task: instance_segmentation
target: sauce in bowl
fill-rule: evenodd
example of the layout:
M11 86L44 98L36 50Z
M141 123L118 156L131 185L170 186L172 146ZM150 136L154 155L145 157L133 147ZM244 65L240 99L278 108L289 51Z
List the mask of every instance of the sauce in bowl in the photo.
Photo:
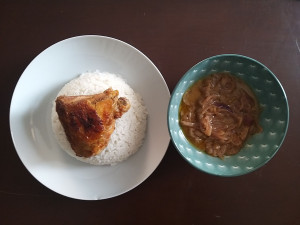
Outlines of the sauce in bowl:
M257 100L253 92L244 81L228 73L216 73L199 80L192 85L184 94L179 109L180 125L185 136L194 146L210 155L222 158L226 155L233 155L239 152L244 145L248 137L262 131L262 129L258 122L260 112L260 108Z

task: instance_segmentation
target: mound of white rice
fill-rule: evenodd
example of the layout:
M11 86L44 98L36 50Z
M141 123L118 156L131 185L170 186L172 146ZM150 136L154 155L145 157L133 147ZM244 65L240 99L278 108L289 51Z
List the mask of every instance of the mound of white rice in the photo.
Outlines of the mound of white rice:
M100 73L99 71L91 72L83 73L83 74L66 84L59 92L57 96L64 95L70 96L79 95L87 95L94 94L105 91L106 89L110 87L115 90L119 90L119 97L126 97L130 102L131 106L128 112L126 113L120 118L116 120L115 130L111 136L108 146L98 155L87 158L76 156L68 141L55 109L56 107L55 100L52 109L52 125L53 131L61 148L67 152L70 155L81 161L96 165L111 165L123 161L136 152L142 145L146 130L147 118L147 111L142 98L139 94L134 92L132 88L120 77L116 75L108 73Z

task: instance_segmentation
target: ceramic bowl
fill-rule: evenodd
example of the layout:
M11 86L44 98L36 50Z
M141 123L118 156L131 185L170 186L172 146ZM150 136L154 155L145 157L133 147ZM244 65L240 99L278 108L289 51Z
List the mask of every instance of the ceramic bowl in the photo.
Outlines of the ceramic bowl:
M283 142L288 128L289 118L289 110L287 98L284 89L274 74L264 65L256 60L245 56L233 54L225 54L211 57L200 62L187 71L177 84L173 92L169 103L168 112L168 126L170 135L173 143L180 154L186 161L196 168L207 173L220 176L237 176L249 173L259 168L264 165L276 154ZM193 145L191 145L184 135L179 124L179 107L184 93L193 83L207 75L219 72L228 72L244 80L252 89L256 95L262 110L260 117L260 124L264 131L247 139L244 146L238 154L231 156L226 156L222 159L208 155L202 151L197 150Z

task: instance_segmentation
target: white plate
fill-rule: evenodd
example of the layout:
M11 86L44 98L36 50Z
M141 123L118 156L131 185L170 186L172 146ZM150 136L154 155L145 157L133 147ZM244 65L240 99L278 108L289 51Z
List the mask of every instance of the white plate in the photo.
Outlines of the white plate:
M167 86L160 72L150 60L140 51L126 43L112 38L100 36L89 35L70 38L52 45L37 56L24 71L17 84L12 98L10 110L10 123L11 133L16 150L24 165L35 178L48 188L62 195L77 199L94 200L110 198L124 193L137 186L150 176L160 163L166 152L170 139L167 127L167 110L170 94ZM61 150L52 132L51 123L51 112L52 102L63 85L83 72L96 70L103 72L108 72L121 75L134 90L142 95L149 114L145 142L139 151L127 160L114 166L94 166L76 160Z

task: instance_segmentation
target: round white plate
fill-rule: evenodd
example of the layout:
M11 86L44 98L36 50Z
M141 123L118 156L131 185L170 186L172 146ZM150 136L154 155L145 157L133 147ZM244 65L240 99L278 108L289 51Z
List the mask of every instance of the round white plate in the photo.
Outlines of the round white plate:
M90 35L70 38L52 45L37 56L24 71L17 84L12 98L10 110L10 125L12 138L17 152L24 165L35 178L48 188L62 195L76 199L89 200L96 200L110 198L124 193L134 188L147 179L160 163L166 152L170 139L167 126L167 109L170 96L169 90L160 72L150 60L140 51L126 43L112 38L101 36ZM51 126L51 114L52 102L63 85L84 72L97 70L117 74L124 78L134 90L142 95L149 114L145 142L138 152L125 161L113 166L95 166L81 162L71 157L61 150L55 139Z

